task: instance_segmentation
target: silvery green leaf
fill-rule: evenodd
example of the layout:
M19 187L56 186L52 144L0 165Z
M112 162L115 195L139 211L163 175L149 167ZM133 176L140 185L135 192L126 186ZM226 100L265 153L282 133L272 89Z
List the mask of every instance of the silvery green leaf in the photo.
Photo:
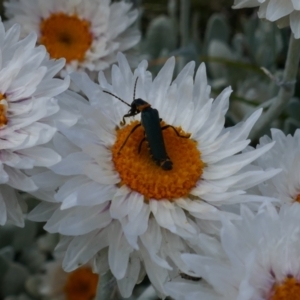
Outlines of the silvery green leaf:
M270 68L273 66L278 55L282 50L283 46L283 42L281 33L275 23L261 21L257 18L248 18L250 19L245 19L242 23L245 40L245 50L249 58L257 64L265 67Z
M233 38L232 44L233 48L233 50L238 58L242 58L244 54L244 50L245 38L243 34L237 33Z
M194 46L197 51L198 55L201 55L203 50L202 43L200 36L201 36L201 33L199 29L199 22L200 16L198 12L195 12L192 17L192 42Z
M225 44L229 44L230 29L228 24L225 18L222 14L213 14L208 21L206 30L205 34L204 45L204 50L206 54L208 49L208 48L211 43L213 40L217 40L224 43Z
M248 50L248 53L252 59L256 51L257 46L259 46L256 43L256 31L259 25L260 20L256 17L254 18L243 19L242 26L244 35Z
M100 281L99 279L98 284L97 291L96 300L119 299L116 280L113 275L109 270L106 274L102 275Z
M233 54L231 50L226 43L223 42L219 40L212 40L209 45L208 48L208 56L210 60L208 64L209 70L211 75L213 79L220 79L220 78L224 79L228 78L228 71L227 67L223 64L218 62L213 62L214 59L222 59L230 61L235 60L234 54Z
M6 246L10 245L13 243L14 233L14 231L18 228L12 225L7 224L7 225L0 227L0 248L2 248Z
M157 294L152 285L149 286L149 287L145 289L145 291L136 299L138 300L142 300L146 299L149 300L153 300L157 299Z
M178 32L176 28L177 27L173 20L166 16L159 16L153 20L150 24L146 33L146 38L143 42L143 52L149 55L153 58L157 58L161 52L165 49L169 52L175 49L177 45L177 40Z
M284 122L283 130L285 134L294 134L294 133L300 126L300 125L299 121L296 120L292 118L287 118Z
M27 295L23 293L17 296L8 296L3 299L5 300L32 300L32 298L31 298Z
M0 255L0 286L1 284L1 283L4 277L10 266L11 260L9 259L8 258L6 254L4 252L3 254L5 255ZM0 293L0 298L1 296L1 292ZM0 290L1 291L1 288Z
M57 234L53 234L48 233L44 234L38 238L37 242L39 250L47 253L48 252L53 252L55 248L58 243L59 239L59 235Z
M8 270L6 271L0 284L0 288L2 295L2 297L19 294L25 290L25 282L28 278L29 277L29 273L27 269L23 266L19 264L15 263L10 263Z
M29 246L25 248L24 248L20 255L19 260L19 261L27 267L31 272L35 272L39 270L42 264L46 261L47 257L46 253L41 252L38 248L36 244L33 244Z
M300 120L300 100L297 98L292 98L289 102L286 109L289 116L295 120ZM298 122L299 124L299 121Z
M12 244L15 250L17 251L21 250L30 245L34 242L34 239L37 233L37 224L33 222L26 220L25 223L25 227L23 228L15 228L13 237L13 241Z

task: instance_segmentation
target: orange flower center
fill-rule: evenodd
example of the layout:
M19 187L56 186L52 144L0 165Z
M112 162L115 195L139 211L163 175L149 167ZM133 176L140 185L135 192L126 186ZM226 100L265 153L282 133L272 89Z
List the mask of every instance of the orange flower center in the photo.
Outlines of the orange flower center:
M4 127L8 122L7 115L8 103L4 95L0 93L0 128Z
M93 273L92 272L91 268L87 267L82 267L72 272L68 276L67 281L64 287L64 292L67 300L90 300L95 298L97 289L98 279L98 275Z
M295 201L300 203L300 195L299 193L295 199Z
M81 19L75 15L69 16L63 13L54 13L48 18L42 21L40 26L41 34L39 42L44 45L52 58L56 59L65 58L68 64L69 63L74 60L83 62L86 52L91 46L93 37L90 31L90 22Z
M142 126L138 127L130 136L120 152L120 149L133 128L139 123L137 120L122 128L117 130L117 136L116 141L112 148L113 160L115 167L121 178L121 185L126 185L131 189L144 195L146 201L150 199L154 199L158 200L163 199L174 200L181 197L187 196L192 188L196 186L197 181L201 178L203 171L204 164L201 159L201 155L197 147L196 142L191 139L185 137L189 136L179 127L175 128L180 135L178 136L173 128L168 128L162 131L167 153L173 164L173 169L167 171L158 166L149 153L147 142L142 144L140 153L138 152L139 146L144 137L144 130ZM161 126L165 125L162 121Z
M274 285L272 290L271 295L268 300L300 300L300 282L298 281L293 277L287 277L282 283Z

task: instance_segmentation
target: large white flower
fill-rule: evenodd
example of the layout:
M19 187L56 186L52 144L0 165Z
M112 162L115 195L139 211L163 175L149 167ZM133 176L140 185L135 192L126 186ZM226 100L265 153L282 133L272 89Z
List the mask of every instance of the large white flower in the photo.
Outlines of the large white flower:
M118 51L125 51L131 48L138 43L140 36L139 31L133 28L129 28L137 18L138 14L136 10L130 10L132 5L123 1L113 3L109 0L53 0L49 1L41 0L10 0L5 2L6 12L9 19L8 25L16 23L22 24L23 33L27 34L34 31L38 36L38 43L44 45L49 53L51 58L66 58L66 69L68 73L78 69L84 69L92 71L96 71L103 70L110 66L116 59L116 55Z
M61 131L69 140L60 135L54 141L60 153L70 152L61 162L51 169L58 174L68 176L64 184L51 179L55 175L44 176L48 191L59 189L55 197L57 203L42 203L31 212L31 219L38 221L47 220L45 229L52 233L58 232L66 236L59 246L66 252L63 265L69 272L94 257L101 261L99 251L108 247L109 267L116 278L123 295L129 296L134 285L144 273L140 270L145 269L152 283L160 293L165 294L163 283L179 269L187 272L179 253L191 251L192 240L199 232L198 222L202 220L218 220L223 216L237 216L223 210L224 206L243 202L262 201L267 198L246 194L247 189L273 176L278 170L264 171L258 168L247 169L248 165L272 147L272 143L256 150L240 153L249 143L246 137L261 113L257 111L246 121L231 128L224 128L225 114L228 108L231 89L227 87L215 101L209 98L210 88L207 83L204 63L199 67L194 81L194 62L189 63L172 83L175 58L170 58L153 81L144 60L132 74L125 56L118 54L119 66L114 65L112 69L112 85L107 82L102 72L99 76L100 86L94 83L84 74L75 74L71 77L89 100L74 101L82 112L82 119L74 126ZM120 127L120 122L129 109L125 104L103 91L109 92L131 103L134 97L144 99L160 112L161 124L147 103L139 102L148 113L144 111L143 123L151 130L162 129L166 153L156 133L146 138L152 144L144 143L144 128L140 126L141 113L126 119L126 125ZM106 264L97 263L99 274ZM151 148L156 161L150 154L147 145ZM175 126L167 128L165 124Z
M14 190L32 191L38 188L35 184L24 172L35 167L48 167L54 165L60 160L60 156L48 147L43 145L50 141L56 131L56 122L60 121L71 124L76 123L76 118L66 111L62 111L54 97L58 95L69 87L69 79L64 80L53 78L64 67L64 60L53 61L49 59L44 46L36 47L36 37L34 33L19 41L19 25L14 26L6 33L1 22L0 27L0 50L1 54L0 73L0 199L0 224L3 225L8 219L19 225L23 225L22 210L19 204L24 207L23 202Z
M300 0L235 0L233 8L257 7L259 6L258 16L261 18L266 19L270 21L276 21L280 27L290 25L292 31L296 39L300 38Z
M260 146L264 146L272 141L276 142L274 147L270 151L259 158L256 163L261 167L266 168L274 167L282 169L282 172L277 175L273 178L259 185L258 187L262 195L273 197L281 200L281 204L286 203L300 202L300 180L299 182L300 174L300 129L296 130L294 136L288 135L287 137L282 131L275 129L271 129L271 137L265 136L260 139Z
M196 299L217 300L298 300L300 293L300 261L299 257L300 245L300 237L299 222L300 206L296 204L290 206L283 206L279 213L272 205L261 211L255 216L247 209L242 210L242 219L233 223L225 221L221 233L221 244L211 243L212 250L210 255L185 254L181 256L195 277L201 277L202 281L195 283L181 279L177 279L167 284L166 288L176 300L192 300Z

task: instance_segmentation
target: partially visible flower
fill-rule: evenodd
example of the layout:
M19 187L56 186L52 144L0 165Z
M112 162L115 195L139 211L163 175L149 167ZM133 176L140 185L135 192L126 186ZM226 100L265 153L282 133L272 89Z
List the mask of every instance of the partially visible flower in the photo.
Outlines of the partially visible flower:
M193 254L184 254L182 257L193 276L203 278L198 282L178 279L166 284L166 288L175 300L192 300L196 299L217 300L298 300L300 293L300 261L299 257L300 245L300 235L299 224L300 206L295 204L291 206L283 206L279 213L271 205L254 216L247 208L242 209L242 220L233 222L225 221L221 233L221 243L219 247L214 241L211 255L204 256Z
M45 46L51 58L57 59L62 58L66 58L66 71L69 73L75 70L82 70L97 71L107 69L116 59L116 55L118 51L125 51L130 49L137 44L140 38L140 34L138 30L130 27L137 18L138 14L137 10L131 10L132 4L124 1L110 3L110 0L78 0L74 1L66 0L29 0L25 1L21 0L9 0L4 3L8 20L8 26L15 23L22 23L22 31L24 35L34 31L38 36L38 43Z
M46 263L43 268L43 275L36 275L35 278L39 295L43 300L88 300L95 299L97 288L98 281L99 275L93 273L91 265L87 264L70 273L65 272L61 267L62 261L56 258L54 261Z
M281 27L290 25L292 31L296 39L300 38L300 0L281 0L283 1L275 0L235 0L233 8L237 9L241 8L250 7L259 7L258 14L259 18L266 19L270 21L276 21L279 26Z
M61 130L67 139L60 136L59 143L54 140L55 144L65 152L64 159L52 168L55 173L66 176L64 181L56 180L54 174L49 174L49 181L44 176L44 181L51 183L56 191L55 201L41 203L30 214L32 220L47 221L45 229L51 233L57 232L65 236L60 245L65 251L63 266L67 271L71 271L90 260L95 259L99 274L99 252L106 249L110 269L117 280L122 294L129 298L134 286L146 273L154 286L161 294L165 294L163 283L184 266L179 254L191 251L192 240L197 237L200 230L197 223L238 216L226 210L225 206L237 203L270 200L264 197L248 194L246 190L273 176L279 171L248 168L253 161L272 147L272 143L246 153L240 153L250 142L246 137L261 113L257 111L243 123L231 128L224 128L225 114L228 109L231 88L227 88L214 100L209 97L210 93L204 63L199 67L194 81L194 62L189 63L180 73L176 79L172 81L175 59L171 57L153 81L144 61L132 72L124 55L118 54L118 65L112 68L112 85L100 72L99 79L100 85L94 83L84 74L73 74L72 78L89 100L78 103L74 97L74 105L80 106L82 117L75 126ZM149 151L141 121L141 114L128 118L125 126L120 126L123 117L128 111L128 106L104 91L112 93L130 103L135 97L148 101L142 108L151 105L158 110L162 119L160 124L167 154L165 154L161 144L153 142L151 150L159 150L162 156L154 160ZM151 110L143 116L150 117L151 127L155 129L155 111ZM172 161L173 167L166 170L162 168L163 164Z
M262 195L276 198L280 200L282 204L287 203L300 202L300 129L296 130L294 136L290 135L286 135L281 131L277 129L271 129L271 137L265 136L261 138L259 148L273 141L276 142L274 146L270 151L259 158L256 162L256 164L263 168L279 168L283 171L272 178L261 184L258 187Z
M0 225L4 225L8 219L18 226L23 226L22 211L25 207L23 202L14 189L28 192L36 190L37 186L25 172L36 167L49 167L60 161L60 156L46 145L52 138L56 131L57 121L72 124L76 122L76 117L61 109L55 97L67 89L69 85L69 79L62 80L53 77L64 67L64 60L50 61L44 46L36 47L36 37L34 33L19 41L20 28L17 24L5 32L2 22L0 28L0 49L1 55L0 78Z

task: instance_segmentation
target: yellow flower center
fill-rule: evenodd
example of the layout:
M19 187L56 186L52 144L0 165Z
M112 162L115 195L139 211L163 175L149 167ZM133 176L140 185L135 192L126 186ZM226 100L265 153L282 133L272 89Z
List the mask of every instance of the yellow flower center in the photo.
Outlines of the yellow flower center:
M300 282L298 281L293 277L288 277L280 284L275 284L273 287L270 298L267 300L300 300Z
M4 95L0 93L0 128L4 127L8 123L7 114L8 103Z
M67 281L64 287L64 291L66 300L90 300L95 298L97 289L98 279L98 275L93 273L92 272L91 268L87 267L82 267L72 272L68 276Z
M93 37L90 31L90 22L81 19L75 15L69 16L63 13L54 13L48 18L42 21L40 27L41 35L39 41L39 43L44 45L52 58L56 59L65 58L68 63L74 60L83 62L86 52L91 46Z
M158 166L149 153L147 142L143 143L141 149L140 153L138 152L139 146L144 137L144 130L142 126L138 127L130 136L121 151L120 150L125 140L132 130L139 122L135 121L122 128L117 130L117 136L116 141L112 148L113 160L115 167L119 174L121 179L121 185L126 185L131 189L144 195L146 201L150 199L157 199L155 200L165 199L174 200L181 197L187 196L192 188L195 187L203 172L204 164L201 159L201 155L197 147L196 142L191 139L177 136L173 128L168 128L162 131L167 153L173 163L173 169L167 171ZM177 127L176 129L180 136L189 136L181 128Z

